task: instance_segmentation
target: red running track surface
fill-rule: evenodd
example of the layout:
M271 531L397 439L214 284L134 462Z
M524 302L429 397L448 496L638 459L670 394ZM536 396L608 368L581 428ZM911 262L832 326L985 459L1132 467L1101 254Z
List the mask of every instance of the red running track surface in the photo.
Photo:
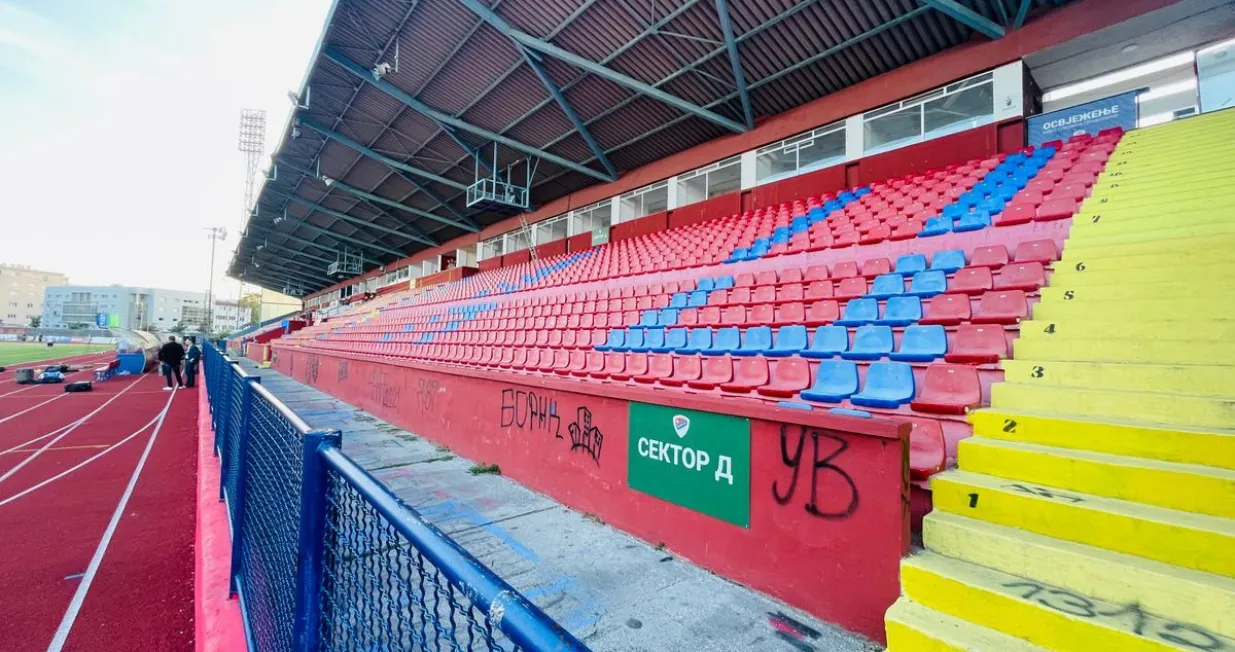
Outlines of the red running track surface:
M18 369L31 368L39 368L54 364L60 364L79 365L83 367L80 378L93 378L93 368L116 358L115 350L101 353L93 353L61 358L57 358L36 362L18 364L5 367L4 376L0 378L0 395L21 387L15 383L12 372Z
M89 651L120 650L188 650L193 648L193 559L196 433L199 389L161 392L161 378L149 375L136 378L117 378L98 385L95 393L65 395L17 417L11 416L57 395L44 393L54 388L37 387L18 410L7 404L16 398L0 400L0 587L9 588L0 595L0 651L60 649Z

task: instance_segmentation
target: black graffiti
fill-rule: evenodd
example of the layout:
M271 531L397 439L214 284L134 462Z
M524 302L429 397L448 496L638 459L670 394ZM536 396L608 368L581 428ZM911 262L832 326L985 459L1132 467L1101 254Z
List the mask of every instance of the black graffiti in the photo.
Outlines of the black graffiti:
M349 374L349 362L346 360L340 360L337 369L337 381L342 382L348 380Z
M813 652L816 648L808 642L821 638L822 634L817 630L779 611L774 613L768 612L768 622L775 632L775 636L801 652Z
M422 413L432 413L434 409L436 396L440 389L440 381L433 379L422 378L418 380L417 397L417 408Z
M1074 505L1085 501L1080 497L1041 487L1023 485L1018 483L1004 485L1004 488L1011 489L1023 493L1049 499L1067 500Z
M816 517L828 519L844 519L852 515L858 508L860 496L853 478L843 468L833 463L848 449L848 442L841 437L810 428L809 433L812 444L813 456L811 465L810 496L804 507L807 512ZM799 427L796 449L791 456L789 449L788 430L791 426L782 423L780 434L780 447L783 465L793 468L786 491L780 491L778 481L773 481L772 490L774 499L781 505L787 505L793 498L797 487L808 431L807 427ZM823 511L817 506L820 474L830 474L842 480L846 486L847 500L845 506L839 510ZM838 445L832 452L821 457L820 440L834 442Z
M588 407L578 407L576 421L567 428L571 439L571 451L582 451L590 455L598 466L600 459L604 438L599 428L592 423L592 415Z
M368 379L369 397L370 401L384 407L392 408L397 407L401 402L401 387L389 384L386 372L379 369L369 371Z
M1100 610L1102 605L1084 596L1065 590L1043 585L1032 581L1023 580L1001 585L1007 589L1012 589L1021 599L1034 601L1046 607L1072 616L1089 619L1114 619L1126 631L1130 631L1138 636L1151 637L1197 650L1223 650L1228 648L1221 638L1199 626L1171 621L1147 613L1135 602L1107 611Z
M316 385L320 370L320 358L315 356L310 358L308 365L308 381L310 385Z
M501 427L516 427L521 429L545 431L557 438L564 438L560 432L560 417L558 413L556 399L537 395L533 392L509 388L502 390L501 416Z

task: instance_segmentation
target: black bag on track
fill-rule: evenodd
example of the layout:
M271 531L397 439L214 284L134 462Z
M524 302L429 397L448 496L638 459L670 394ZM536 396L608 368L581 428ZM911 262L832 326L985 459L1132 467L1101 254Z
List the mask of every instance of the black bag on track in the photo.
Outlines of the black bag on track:
M70 383L65 386L65 392L73 393L80 392L89 392L93 390L92 383L91 381L79 381Z
M63 364L59 366L59 369L61 373L68 373L72 370L70 366L71 365Z

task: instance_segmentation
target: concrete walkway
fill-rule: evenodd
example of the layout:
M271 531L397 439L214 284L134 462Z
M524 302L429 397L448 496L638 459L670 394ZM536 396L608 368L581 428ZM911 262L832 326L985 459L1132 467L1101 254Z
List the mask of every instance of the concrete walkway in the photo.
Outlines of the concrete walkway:
M262 376L262 384L314 427L340 429L345 453L595 651L623 652L736 651L865 652L883 649L860 636L821 622L758 592L726 580L672 554L565 507L502 476L469 473L474 464L425 439L391 425L329 395L246 360L241 363L248 373ZM823 590L844 590L840 587L819 587Z

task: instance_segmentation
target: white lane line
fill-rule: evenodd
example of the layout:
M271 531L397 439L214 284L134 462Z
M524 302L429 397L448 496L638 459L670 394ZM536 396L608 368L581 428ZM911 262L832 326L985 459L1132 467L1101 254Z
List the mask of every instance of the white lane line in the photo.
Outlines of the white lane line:
M87 416L65 425L55 430L22 443L5 450L0 451L0 455L4 455L21 449L29 445L50 437L54 436L62 432L68 428L78 425L91 415Z
M73 432L90 417L97 413L148 377L144 375L109 399L84 418L75 423L69 428L48 442L21 462L0 476L0 484L6 480L26 465L43 454L48 449ZM56 398L60 398L69 394L61 394Z
M76 364L87 365L109 359L111 352L100 354L83 354L80 356L72 356L65 358L42 361L38 363L34 363L21 367L8 367L4 364L0 362L0 366L6 366L6 373L20 369L30 369L42 367L54 364ZM0 385L15 382L15 379L11 378L7 380L0 380ZM76 358L87 358L83 360L76 360Z
M54 476L0 501L0 508L9 503L68 475L100 458L149 429L161 418L157 416L141 428L87 459L68 469Z
M119 522L125 510L164 422L173 400L178 391L172 391L165 406L157 419L157 423L137 464L126 488L117 506L82 579L48 648L48 652L60 652L64 646L99 568Z
M0 398L4 398L24 392L39 386L41 386L36 384L25 387L21 389L10 392L4 394L0 394Z
M48 400L5 418L0 419L0 424L4 423L52 402L61 399L68 395L67 393L62 393Z

